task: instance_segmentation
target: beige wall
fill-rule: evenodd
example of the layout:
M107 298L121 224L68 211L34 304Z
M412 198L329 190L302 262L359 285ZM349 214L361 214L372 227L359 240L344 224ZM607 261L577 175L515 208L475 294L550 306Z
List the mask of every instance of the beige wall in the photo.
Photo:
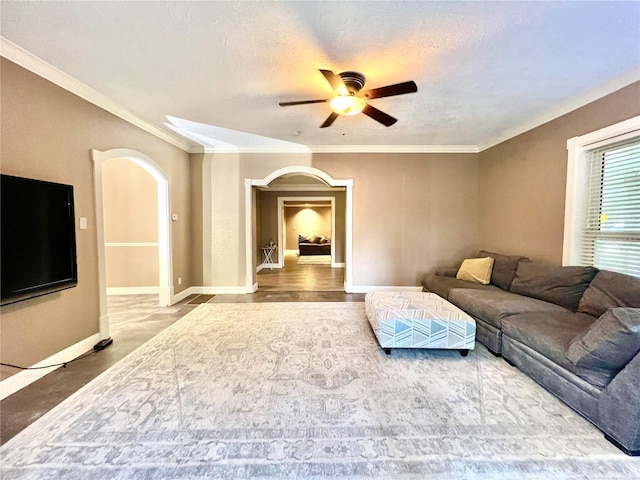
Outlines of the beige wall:
M125 159L112 159L103 163L102 174L106 274L107 288L118 287L130 287L159 286L158 228L158 199L157 184L154 178L140 165ZM141 245L150 243L155 245Z
M433 271L438 266L454 263L459 257L473 253L477 247L477 154L314 154L312 165L337 179L353 178L353 284L361 286L416 286L425 272Z
M95 209L91 149L106 150L114 148L128 148L138 150L158 163L171 178L171 210L179 215L180 220L172 223L174 287L177 292L190 285L190 212L189 157L187 153L126 122L3 58L1 65L0 101L2 106L2 141L0 147L2 173L70 184L74 186L76 217L87 217L89 229L76 229L77 243L78 287L2 307L0 314L0 357L3 362L29 366L80 341L98 333L98 300L97 243L95 223ZM16 371L2 368L3 379ZM177 287L177 276L182 276L184 285Z
M316 207L311 206L307 207L285 207L284 218L286 238L285 248L288 250L298 250L298 235L309 235L315 233L326 237L332 239L333 233L331 229L331 207Z
M191 285L198 286L204 285L203 280L203 175L204 154L190 154L190 176L191 194L190 203L191 217L190 248L189 257L190 261L191 281Z
M432 271L438 266L455 264L463 256L472 255L478 248L477 229L478 160L476 154L204 154L202 181L204 191L210 190L211 199L203 193L203 253L193 251L195 263L204 258L204 285L245 286L245 254L244 179L262 179L278 169L291 166L312 166L325 172L335 179L353 179L353 283L357 286L417 286L424 273ZM254 265L261 260L259 246L270 238L277 239L276 197L283 192L265 192L273 197L257 194L254 212L258 218L262 212L273 210L273 220L254 219L253 251ZM338 200L335 209L344 211L346 205ZM335 261L344 261L343 251ZM335 224L345 223L337 218ZM207 238L214 232L208 245ZM316 192L324 196L328 192ZM344 233L336 232L338 238Z
M531 258L560 264L562 259L567 155L566 143L568 139L594 131L640 114L640 81L623 89L480 153L479 180L479 212L478 231L479 245L483 248L508 254L523 254Z

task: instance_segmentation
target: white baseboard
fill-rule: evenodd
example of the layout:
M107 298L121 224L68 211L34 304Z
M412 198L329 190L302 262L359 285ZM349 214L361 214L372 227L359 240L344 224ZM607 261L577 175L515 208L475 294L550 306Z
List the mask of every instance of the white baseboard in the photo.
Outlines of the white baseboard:
M282 268L282 265L278 263L263 263L257 267L257 270L258 272L263 269L268 269L272 268L275 269Z
M192 294L203 294L201 295L209 294L213 295L218 294L246 294L247 292L245 286L196 286L190 288Z
M345 268L345 263L343 262L337 263L339 262L335 262L330 266L333 268Z
M178 303L186 298L190 295L194 294L195 293L191 290L195 287L189 287L184 290L178 293L173 295L171 301L171 305Z
M35 370L23 370L16 374L0 382L0 400L9 396L41 378L60 367L54 367L46 368ZM67 362L83 354L92 349L94 345L100 341L100 334L97 333L93 335L33 365L31 367L39 367Z
M142 286L140 287L113 287L107 288L107 295L127 295L150 294L160 294L160 287L156 286Z
M350 293L366 293L382 291L422 291L422 286L372 286L352 285Z

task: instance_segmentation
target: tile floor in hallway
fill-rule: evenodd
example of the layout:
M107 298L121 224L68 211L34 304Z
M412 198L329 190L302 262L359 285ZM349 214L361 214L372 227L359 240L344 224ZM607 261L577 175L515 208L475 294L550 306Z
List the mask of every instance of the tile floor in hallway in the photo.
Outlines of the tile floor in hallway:
M0 402L0 444L7 441L76 391L157 334L197 307L198 296L194 295L171 307L158 307L156 295L108 296L108 306L113 344L101 351L56 370ZM308 273L309 277L319 279L314 290L284 291L284 285L291 285L290 279L280 271L279 281L271 281L271 288L260 286L258 291L252 294L217 295L199 300L214 303L283 302L364 302L364 294L347 294L342 291L322 291L321 289L326 283L322 279L332 275L330 266L310 266L325 269L321 274ZM310 280L309 288L314 284Z

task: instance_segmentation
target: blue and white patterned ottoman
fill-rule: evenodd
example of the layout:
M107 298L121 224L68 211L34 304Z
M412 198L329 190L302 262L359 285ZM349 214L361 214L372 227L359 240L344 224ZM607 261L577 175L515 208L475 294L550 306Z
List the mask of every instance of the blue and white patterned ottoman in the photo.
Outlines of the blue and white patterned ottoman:
M474 319L453 304L433 293L413 292L377 292L365 294L365 312L381 347L389 354L391 348L457 349L465 357L475 346L476 323Z

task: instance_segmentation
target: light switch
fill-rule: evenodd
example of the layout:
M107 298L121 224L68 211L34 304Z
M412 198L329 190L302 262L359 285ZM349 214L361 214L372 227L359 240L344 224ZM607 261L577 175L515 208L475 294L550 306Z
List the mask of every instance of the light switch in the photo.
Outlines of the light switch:
M80 220L80 228L81 230L85 230L88 228L87 217L80 217L79 222Z

